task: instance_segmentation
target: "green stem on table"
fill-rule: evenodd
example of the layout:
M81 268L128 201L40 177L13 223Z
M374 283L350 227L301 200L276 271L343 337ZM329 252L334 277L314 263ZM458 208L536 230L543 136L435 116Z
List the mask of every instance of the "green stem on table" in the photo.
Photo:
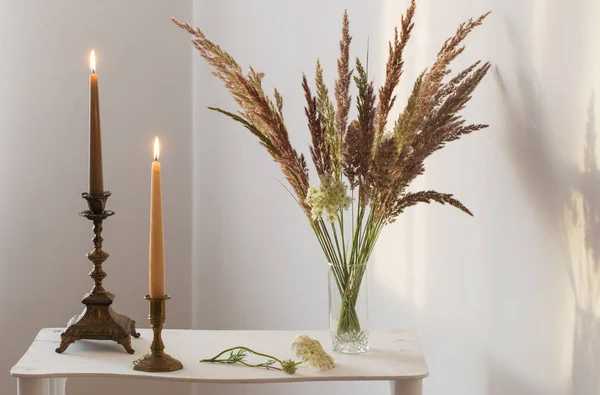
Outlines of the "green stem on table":
M199 360L202 362L209 363L232 364L238 363L250 367L263 367L267 369L274 369L288 372L290 363L294 367L299 365L303 362L283 361L278 358L268 354L258 352L245 346L236 346L224 350L212 358ZM246 352L269 359L265 362L256 364L251 364L245 361ZM272 365L277 361L282 367L280 368ZM224 354L229 353L231 354L226 358L219 358ZM288 366L288 370L283 368L287 364ZM237 350L237 354L233 352Z
M215 357L208 359L204 359L199 362L216 362L219 357L228 352L234 351L237 350L243 350L259 356L272 359L280 363L282 362L281 360L273 356L267 354L261 353L258 352L247 347L241 346L235 346L237 347L232 347L223 351L215 356Z

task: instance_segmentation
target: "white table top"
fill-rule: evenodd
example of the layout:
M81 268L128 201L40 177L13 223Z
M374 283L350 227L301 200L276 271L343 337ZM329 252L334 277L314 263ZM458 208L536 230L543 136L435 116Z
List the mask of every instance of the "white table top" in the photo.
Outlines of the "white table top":
M412 332L402 331L372 331L370 340L371 352L358 355L339 354L330 352L329 331L216 331L194 330L163 330L163 337L166 352L181 361L185 367L180 371L166 373L149 373L132 370L132 361L148 352L152 333L150 329L140 329L141 338L132 340L132 345L136 352L132 355L128 354L116 342L83 340L73 344L61 355L54 351L60 342L61 329L49 328L41 330L27 352L11 370L11 375L22 378L81 377L99 377L103 376L143 378L210 383L264 383L318 381L385 380L422 379L429 374L418 340ZM278 371L240 366L199 363L201 358L210 358L227 348L235 346L246 346L282 359L296 359L289 347L299 332L318 339L336 361L336 368L325 372L316 372L300 365L297 374L291 375Z

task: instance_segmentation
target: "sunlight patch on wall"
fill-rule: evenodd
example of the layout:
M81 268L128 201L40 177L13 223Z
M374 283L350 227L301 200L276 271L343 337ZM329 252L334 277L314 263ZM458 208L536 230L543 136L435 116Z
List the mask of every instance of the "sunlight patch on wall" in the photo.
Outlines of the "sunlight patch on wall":
M381 286L399 299L409 303L413 308L422 309L426 306L427 294L426 284L427 264L426 238L427 224L426 210L411 207L410 214L402 214L394 224L385 228L373 253L371 260L378 263L371 266L371 273L379 286ZM428 59L433 57L438 50L428 47L430 22L429 1L418 1L414 21L415 27L404 53L405 65L400 85L395 92L398 96L395 107L390 113L388 121L388 129L392 127L395 119L406 104L406 98L412 88L412 82L427 65ZM381 58L376 62L379 66L376 80L379 85L384 82L388 51L388 41L393 39L394 28L400 24L401 17L410 3L409 0L400 2L393 0L385 0L380 13L381 26L381 36L386 38L381 40L378 48ZM411 190L424 189L426 177L422 175L412 184Z
M532 42L537 44L531 46L532 56L533 61L537 65L543 60L546 47L546 45L541 44L547 42L546 37L546 25L548 21L547 8L548 0L532 0L529 5L530 7L530 15L532 15Z
M577 308L587 312L595 316L600 317L600 279L598 271L599 258L595 256L598 252L591 249L589 245L590 237L591 225L585 222L593 219L588 218L589 214L584 195L579 191L574 191L571 209L567 211L567 220L569 224L567 237L569 242L570 250L570 255L569 276L575 297Z
M413 230L415 237L414 241L413 268L412 278L413 288L413 299L414 305L418 308L425 308L427 292L426 285L427 265L427 241L426 232L427 216L428 210L423 210L420 214L415 222L412 230Z
M427 207L420 208L414 207L410 211L399 216L395 224L389 225L384 229L372 256L371 273L377 284L399 299L410 304L412 308L423 310L427 304L427 265L428 261L427 244ZM424 189L425 179L421 178L414 183L414 190Z
M385 289L387 293L394 296L403 301L410 300L410 291L409 287L410 273L410 267L409 262L412 262L410 243L410 237L406 235L403 228L400 224L396 223L385 228L372 255L370 266L370 274L376 282L378 287Z

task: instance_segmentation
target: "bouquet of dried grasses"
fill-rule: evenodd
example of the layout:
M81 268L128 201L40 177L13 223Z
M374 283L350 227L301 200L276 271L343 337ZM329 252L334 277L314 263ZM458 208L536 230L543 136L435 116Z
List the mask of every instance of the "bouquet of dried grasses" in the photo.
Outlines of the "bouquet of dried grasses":
M323 69L317 60L314 94L305 75L301 80L306 101L305 112L312 140L310 152L320 182L319 186L311 186L305 156L297 152L291 145L283 114L283 99L276 89L272 99L264 92L261 83L264 75L251 68L245 74L234 58L212 41L199 29L173 19L176 24L193 36L192 43L214 70L214 75L222 81L240 107L238 114L215 108L211 108L239 122L253 134L280 166L311 226L331 267L342 302L337 330L339 334L361 333L361 326L355 308L367 262L383 227L392 222L406 209L417 204L434 202L451 205L470 215L470 211L450 194L430 190L414 192L408 190L410 183L424 171L424 160L447 143L488 126L481 124L467 124L460 113L470 99L473 92L489 69L491 64L478 61L451 77L450 63L464 51L463 41L472 30L481 24L487 14L460 24L455 34L444 42L433 65L418 76L405 106L391 128L387 127L389 114L396 101L395 90L403 73L404 50L413 30L416 3L412 0L390 42L385 81L377 92L361 61L357 57L353 71L350 65L350 48L351 40L348 15L344 13L337 70L332 99L323 77ZM357 119L349 120L351 101L350 88L353 80L357 89Z

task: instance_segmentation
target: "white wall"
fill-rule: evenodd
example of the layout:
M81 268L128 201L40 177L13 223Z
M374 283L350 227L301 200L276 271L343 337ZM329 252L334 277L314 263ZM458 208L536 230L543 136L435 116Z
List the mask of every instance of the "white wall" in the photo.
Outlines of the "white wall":
M400 96L403 100L416 74L431 63L444 39L450 36L461 21L491 9L494 13L471 37L456 69L478 58L489 59L496 66L477 91L466 113L470 121L490 123L490 128L455 143L430 158L426 175L413 186L455 193L476 215L472 219L449 207L425 206L413 209L383 233L370 271L372 327L408 327L419 332L431 371L424 388L427 394L549 395L600 395L600 348L598 310L599 264L597 234L600 175L595 155L598 102L590 99L600 86L599 6L596 1L524 0L418 0L417 25L407 52L406 70ZM282 179L279 170L247 131L205 107L209 105L235 110L234 102L198 56L194 56L194 162L193 323L196 328L262 328L311 329L327 327L326 265L304 217L274 178ZM266 72L266 87L278 86L284 97L286 118L294 145L306 152L309 141L304 115L300 80L302 70L313 76L315 58L321 57L330 86L333 82L341 16L346 7L350 13L354 56L365 55L367 35L371 43L370 69L378 85L384 76L386 42L408 1L225 1L195 0L193 21L244 65ZM224 389L204 385L197 393L283 394L386 393L385 385L302 384L290 389L280 387L236 386Z
M371 43L370 68L378 84L383 80L386 42L408 1L204 1L57 1L0 2L0 126L0 192L0 331L3 335L0 370L7 373L41 327L61 326L82 307L79 301L91 286L85 254L91 246L90 224L76 215L86 207L79 195L86 187L87 115L87 53L92 45L98 51L106 185L114 194L108 205L118 213L105 224L107 288L117 294L115 308L147 327L146 285L149 167L152 135L163 137L164 199L169 294L173 295L168 321L170 327L220 328L323 329L327 327L326 265L302 214L274 178L282 179L279 169L245 130L205 108L209 105L235 109L234 103L197 54L192 58L187 36L170 25L169 16L194 21L242 63L266 72L266 87L278 86L286 99L285 112L293 143L305 152L309 142L299 81L302 70L312 76L316 57L321 57L328 80L333 82L341 16L346 7L351 17L353 55L364 56L368 35ZM599 395L600 323L598 319L598 212L600 176L596 158L599 100L591 100L600 83L599 4L592 0L569 2L557 0L420 0L413 42L409 44L401 100L415 75L432 61L439 47L461 21L490 9L494 11L485 25L473 34L458 66L477 58L490 59L496 66L475 95L466 115L470 121L490 123L491 128L451 145L430 159L426 175L415 185L454 193L477 214L472 219L449 207L425 206L413 209L385 231L376 250L370 275L372 327L409 327L419 332L432 373L424 385L427 394ZM276 394L387 393L384 384L301 384L289 389L278 386L197 387L200 394ZM188 387L119 380L97 386L93 380L70 380L69 393L188 393ZM1 393L15 393L15 379L0 376Z
M3 164L0 171L0 324L2 352L0 360L0 393L16 394L16 380L8 376L8 371L26 349L41 327L63 327L69 318L82 310L81 298L94 284L87 275L92 265L84 256L91 248L91 224L76 214L87 206L79 194L87 189L88 93L88 52L93 46L97 51L100 83L105 185L114 194L107 203L117 214L105 223L105 249L112 255L105 265L108 276L104 282L107 289L117 294L114 309L136 320L140 326L147 327L147 266L151 147L153 136L159 134L164 144L163 176L167 270L167 289L173 297L169 310L168 326L181 328L190 326L191 163L189 145L191 125L191 59L188 45L170 21L172 15L191 16L191 3L186 0L164 2L139 0L119 1L97 1L42 0L30 2L0 1L0 155ZM116 381L98 386L94 380L69 380L68 391L73 394L139 393L162 394L170 387L142 381ZM187 392L187 386L179 385L173 392ZM147 350L137 350L138 357Z

